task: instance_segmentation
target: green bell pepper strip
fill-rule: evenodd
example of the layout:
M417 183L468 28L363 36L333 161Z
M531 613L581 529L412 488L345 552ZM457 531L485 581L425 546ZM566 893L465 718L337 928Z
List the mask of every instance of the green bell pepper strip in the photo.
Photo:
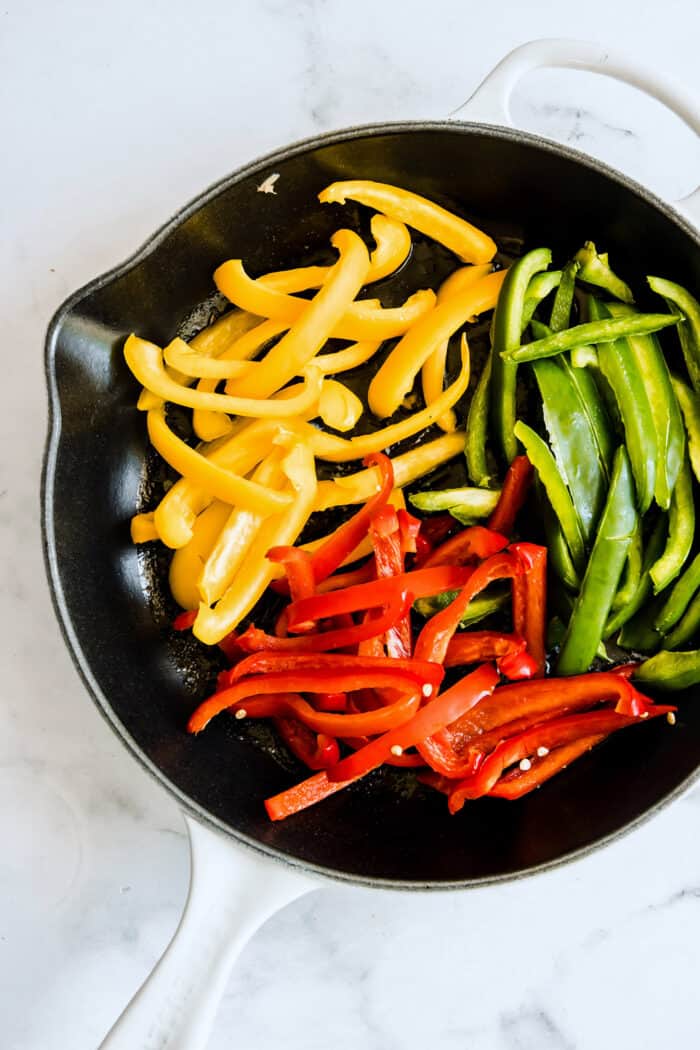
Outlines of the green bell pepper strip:
M633 335L643 335L658 331L678 322L678 314L643 313L628 317L611 318L601 321L586 322L525 345L518 345L498 352L506 364L518 364L554 356L571 349L590 343L600 345Z
M587 241L574 257L574 261L579 263L579 278L589 284L602 288L621 301L632 304L634 300L632 292L628 285L615 274L610 267L607 253L599 254L593 242Z
M678 403L672 386L670 373L657 338L653 335L641 336L630 336L626 340L645 385L657 439L657 454L655 492L655 500L662 509L668 509L672 492L682 465L685 446L685 433ZM621 303L607 303L607 308L613 317L627 317L636 315L634 307Z
M501 610L508 605L511 599L510 588L491 595L487 594L478 596L471 601L465 615L460 622L462 627L470 626ZM459 595L460 591L448 591L434 597L418 599L414 604L415 611L427 619L448 606Z
M562 276L562 271L546 271L536 274L529 282L523 307L521 327L521 334L525 331L539 305L560 283Z
M696 479L700 482L700 397L684 382L676 376L671 375L671 380L676 397L681 410L686 429L688 453L692 469Z
M628 342L622 338L612 342L601 343L598 347L598 357L600 371L612 392L620 414L627 449L635 482L640 513L645 513L654 497L658 456L658 439L654 427L652 414L643 377L640 373ZM623 317L611 322L606 305L593 297L588 298L588 311L596 324L610 324L629 320Z
M665 298L670 310L679 309L681 316L677 321L678 334L687 370L694 390L700 394L700 302L688 291L680 285L660 277L648 276L647 281L653 291Z
M700 593L699 591L688 605L682 617L673 630L664 637L664 644L667 649L672 650L680 648L691 639L695 637L700 629Z
M578 389L568 373L556 359L533 362L533 369L541 397L544 421L549 437L549 443L561 475L569 490L584 541L589 541L604 505L608 480L601 466L598 447L589 416L580 398Z
M681 652L673 652L662 650L654 656L643 662L635 674L635 681L648 686L653 686L661 690L680 690L700 683L700 650L696 650Z
M586 345L578 347L574 347L571 351L570 356L571 365L578 370L590 367L594 368L598 368L598 358L596 349L593 346Z
M549 564L552 570L569 591L578 592L580 585L580 577L576 570L559 522L546 497L543 492L541 499L541 505L543 509L543 520L548 554Z
M635 506L633 478L626 450L620 446L615 455L611 484L605 507L599 523L595 542L560 652L556 672L561 675L572 675L587 671L595 656L601 642L605 625L638 520Z
M466 430L465 454L467 465L467 470L470 480L479 487L487 487L491 480L487 459L487 443L491 376L493 355L491 351L486 361L480 376L469 407Z
M574 295L576 277L580 267L580 263L574 259L564 267L551 311L549 326L554 333L569 328Z
M515 435L525 448L528 457L537 473L560 525L577 571L581 570L585 561L585 544L579 520L566 485L560 473L556 462L548 446L540 436L522 421L515 423Z
M658 649L662 641L660 634L654 629L653 624L657 610L656 604L652 603L640 609L622 628L618 637L618 644L625 650L642 653L653 653Z
M677 577L689 555L693 542L695 526L695 511L692 487L692 477L689 463L686 456L673 492L669 512L669 535L665 550L650 570L650 574L656 595L662 591Z
M608 638L614 635L644 607L652 592L652 582L649 574L649 570L664 549L667 527L667 520L664 515L657 523L647 543L644 553L641 576L637 589L626 605L613 612L609 618L604 631L604 638Z
M675 626L684 614L691 600L700 588L700 554L698 554L683 573L676 581L670 591L655 621L655 626L658 631L665 635Z
M509 268L501 289L495 311L493 325L493 348L491 386L491 419L498 446L508 464L517 456L518 449L514 429L516 418L516 399L517 363L501 356L520 347L524 303L529 283L534 275L547 269L551 261L551 252L548 248L531 250Z
M466 488L459 488L420 492L409 496L410 503L419 510L425 512L449 511L455 508L461 509L475 519L482 519L489 516L495 508L500 494L500 489Z
M614 597L611 609L614 612L626 607L635 595L641 581L643 565L643 554L641 522L638 522L629 549L626 563L618 590Z

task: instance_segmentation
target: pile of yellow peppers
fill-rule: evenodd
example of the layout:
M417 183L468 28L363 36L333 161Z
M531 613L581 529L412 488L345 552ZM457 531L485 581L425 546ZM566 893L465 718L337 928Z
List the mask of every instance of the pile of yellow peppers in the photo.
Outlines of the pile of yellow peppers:
M154 448L180 476L152 512L135 515L130 526L134 543L159 540L174 550L169 581L175 600L185 609L198 610L192 632L204 643L217 644L248 615L281 568L265 558L270 547L294 544L313 511L364 502L379 488L375 467L329 481L317 481L316 458L338 463L364 458L437 423L443 435L393 459L395 487L392 503L403 507L402 488L463 451L465 433L457 431L453 407L468 389L470 364L466 335L461 335L462 368L456 380L443 391L448 339L477 315L494 308L505 271L491 272L496 246L488 236L463 219L424 198L392 186L365 180L333 183L318 196L322 203L358 202L376 210L370 225L376 247L371 253L356 232L340 228L331 239L339 258L333 266L308 266L251 279L238 258L223 263L213 274L217 287L235 307L187 343L177 337L164 349L131 334L123 347L127 364L143 388L137 407L147 413L148 436ZM463 262L437 291L419 290L397 308L383 308L379 300L356 299L363 286L387 277L403 264L411 250L410 226L452 250ZM391 416L411 391L420 373L425 408L396 423L359 437L342 437L313 426L315 418L341 434L352 431L366 407L336 376L369 360L387 339L399 339L374 377L368 391L368 410L381 419ZM192 408L192 427L201 444L195 449L177 437L166 421L165 402ZM352 344L336 352L321 352L329 339L347 340ZM355 549L348 562L370 552L366 544ZM294 293L318 289L310 300Z

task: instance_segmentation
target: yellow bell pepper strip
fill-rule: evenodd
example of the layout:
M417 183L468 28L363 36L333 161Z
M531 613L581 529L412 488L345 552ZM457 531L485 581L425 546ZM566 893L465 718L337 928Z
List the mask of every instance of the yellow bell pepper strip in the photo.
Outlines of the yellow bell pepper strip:
M478 263L488 263L496 254L497 246L489 236L470 223L422 196L388 184L373 181L356 180L336 182L330 185L319 194L319 202L343 204L349 199L372 208L386 215L403 222L453 251L465 262Z
M215 499L196 519L191 540L184 546L175 551L169 568L169 586L174 599L184 610L197 610L201 599L197 586L197 581L203 565L231 513L231 506Z
M228 506L226 516L217 536L198 565L194 580L194 589L197 596L195 604L190 608L198 608L200 601L212 606L231 585L259 531L263 527L266 515L248 508ZM277 492L284 486L285 476L281 467L282 450L274 450L256 469L251 480ZM176 551L173 563L180 552Z
M461 341L461 349L462 369L457 378L432 404L401 421L372 433L356 437L344 442L345 448L321 453L322 458L334 462L343 462L349 459L363 458L370 453L381 451L429 426L446 411L454 406L467 390L470 374L470 365L469 350L466 337L463 333Z
M406 260L411 250L411 239L410 234L404 223L381 214L375 214L370 221L370 229L376 245L370 256L370 266L365 283L372 283L383 279L399 268ZM321 287L329 276L331 267L317 266L309 266L298 269L269 273L259 279L262 284L274 290L291 294L298 292Z
M679 574L688 557L692 547L695 529L695 508L690 467L686 456L682 465L680 473L672 494L669 512L669 532L666 547L663 553L650 569L650 574L653 584L655 595L664 590Z
M392 458L395 484L398 490L435 469L461 453L464 445L464 431L446 435L421 445L415 449ZM333 481L321 481L318 487L316 510L325 510L334 507L364 502L370 498L379 488L379 476L376 468L369 468L353 474L337 478Z
M393 349L371 381L368 391L368 404L373 413L381 418L386 418L395 412L411 389L417 374L428 357L443 341L447 340L472 317L495 307L506 271L499 271L482 278L463 294L449 298L412 327Z
M234 629L253 608L275 576L276 566L265 556L272 547L293 544L306 523L313 509L316 493L316 477L313 454L304 442L299 442L282 461L282 467L289 478L294 495L279 493L290 501L288 509L265 520L233 581L214 608L201 604L193 628L194 636L206 644L214 645Z
M248 312L234 309L223 315L192 338L188 344L195 353L213 357L217 357L250 330L260 326L261 318Z
M301 305L299 315L288 332L268 353L253 377L244 377L237 383L235 393L240 397L266 397L282 387L304 367L317 354L362 287L369 268L369 257L366 247L358 235L348 230L340 230L332 238L333 246L339 251L339 258L327 280L312 301L298 300ZM281 294L268 291L264 294L277 296Z
M147 417L148 436L155 449L172 468L182 475L201 485L211 496L227 503L239 505L268 514L279 512L290 504L291 496L274 492L226 469L212 459L208 459L177 437L167 424L163 408L150 410Z
M274 418L298 416L317 403L321 393L322 374L310 363L305 370L306 382L304 390L297 397L274 401L266 398L235 397L223 394L203 392L175 383L168 375L163 364L162 349L131 334L127 339L124 349L125 359L133 374L145 387L165 400L185 407L200 408L256 418Z
M362 341L336 352L317 355L314 359L314 364L321 370L324 375L334 375L354 368L368 361L381 346L381 341Z
M340 382L334 380L324 379L318 406L318 415L327 426L342 432L346 432L353 429L362 415L364 407L360 398Z
M160 539L154 521L154 514L151 512L137 514L131 519L130 528L131 538L133 543L138 544Z
M419 318L434 306L435 294L428 288L411 295L401 307L383 308L378 299L354 300L346 301L344 310L336 318L326 337L354 340L387 339L402 335ZM317 296L309 300L273 290L247 274L241 260L233 259L224 263L215 271L214 278L219 290L234 303L247 309L252 307L263 316L292 326L302 318L316 298L324 291L331 279L323 286ZM337 236L351 232L341 230Z
M693 392L689 386L676 376L671 375L671 381L683 418L686 430L688 454L695 479L700 481L700 398Z
M184 376L190 379L205 378L220 380L239 376L255 365L247 361L234 360L212 357L199 353L183 340L175 337L163 350L163 358L166 365L171 369L176 369Z
M532 250L515 262L507 273L494 315L492 330L492 364L490 384L491 401L490 406L492 427L500 450L507 464L514 459L518 451L514 428L516 417L517 366L512 362L506 361L502 355L520 346L525 298L532 278L547 268L551 261L551 253L547 248Z
M442 341L433 351L424 363L421 372L421 380L424 399L426 404L430 404L443 390L446 362L449 344L449 339ZM442 284L437 295L437 306L454 297L464 294L478 281L492 272L490 264L462 267L454 271ZM438 426L446 432L452 432L456 427L456 416L452 410L436 421Z

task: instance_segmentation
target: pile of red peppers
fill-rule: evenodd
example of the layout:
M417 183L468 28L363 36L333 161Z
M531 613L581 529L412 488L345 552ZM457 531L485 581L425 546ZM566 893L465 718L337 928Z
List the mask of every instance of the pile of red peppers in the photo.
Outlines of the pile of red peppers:
M271 718L286 745L314 775L264 802L270 819L278 821L318 802L384 764L416 768L420 780L446 794L450 812L456 813L467 801L485 796L516 799L533 790L614 731L676 710L645 698L630 682L630 667L563 678L546 677L546 547L510 540L532 476L526 456L513 460L488 527L472 526L448 536L456 522L448 515L419 520L388 503L394 482L391 460L379 452L365 461L380 470L382 482L377 494L323 545L310 554L296 547L273 548L267 556L284 567L286 576L277 586L290 597L272 635L253 626L221 643L233 666L220 674L217 690L193 712L188 730L199 734L214 716L225 710L240 718ZM459 629L471 600L498 579L512 581L512 633ZM414 634L410 615L414 600L456 590L458 595ZM349 572L340 569L346 558L369 533L374 554L364 566ZM185 613L174 622L179 630L189 627L194 614ZM458 668L471 669L454 682Z

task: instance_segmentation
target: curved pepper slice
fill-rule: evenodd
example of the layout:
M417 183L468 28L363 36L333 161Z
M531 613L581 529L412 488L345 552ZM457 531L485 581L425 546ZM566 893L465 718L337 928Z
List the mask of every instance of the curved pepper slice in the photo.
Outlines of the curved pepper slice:
M459 565L467 563L473 559L482 560L500 552L508 545L508 538L488 528L480 526L472 526L462 530L433 550L423 563L423 569L441 565Z
M671 381L683 418L686 430L688 455L695 478L700 482L700 398L691 390L689 386L676 376L671 376Z
M277 718L274 723L276 728L289 750L303 763L313 770L325 769L337 763L340 755L338 744L336 738L323 734L316 734L302 723L295 719L285 718Z
M136 544L143 543L159 539L158 531L155 525L153 512L138 513L132 517L130 525L130 533L132 542Z
M524 796L550 779L605 738L605 734L598 734L582 738L572 743L555 748L543 757L534 756L529 767L525 772L517 768L503 775L489 791L487 796L515 800Z
M674 282L659 277L649 276L647 280L651 290L664 297L670 310L679 309L682 318L674 317L686 366L694 390L700 393L700 304L688 290Z
M695 508L690 467L686 456L672 494L669 515L669 533L667 543L663 553L649 570L655 593L662 591L678 576L691 550L695 531Z
M607 253L598 253L594 242L586 241L582 249L577 252L573 260L580 265L579 278L587 283L604 289L624 303L634 303L633 294L629 286L614 273L610 267Z
M682 616L674 628L664 636L664 648L671 650L675 650L680 648L697 635L700 624L700 594L696 594L688 604Z
M496 253L497 246L489 236L470 223L422 196L388 184L366 180L333 182L317 196L321 203L344 203L349 199L375 209L400 221L422 233L453 251L465 262L478 263L488 263Z
M662 650L642 663L635 675L635 679L643 684L664 690L682 690L698 684L700 680L700 650L673 652Z
M505 277L504 270L488 275L477 282L462 295L452 297L437 306L409 330L391 351L371 382L368 391L368 402L371 410L382 419L394 413L411 390L416 376L427 359L438 346L448 339L472 317L494 307Z
M497 503L488 521L487 527L494 532L509 535L513 530L517 516L525 502L533 477L533 468L527 456L516 456L510 464L505 476L502 489L499 494Z
M491 478L487 458L487 444L493 352L490 351L475 389L468 410L465 445L464 449L468 475L471 481L481 489L490 486Z
M546 604L547 548L530 543L520 542L512 545L511 550L518 555L525 568L523 572L513 578L513 626L515 631L525 638L528 654L533 659L532 675L539 677L545 674L546 664ZM507 675L507 669L502 666L503 673Z
M467 665L473 663L495 660L521 653L526 647L526 641L519 635L484 630L476 631L460 632L454 635L449 644L443 665L447 668Z
M374 355L381 345L381 341L360 341L341 350L324 354L318 354L314 359L314 364L325 375L337 374L353 369L366 362Z
M417 683L421 691L425 685L431 687L425 690L424 695L428 695L436 689L444 677L444 669L436 663L409 658L392 658L330 653L256 652L247 657L229 671L229 683L233 684L246 676L276 673L332 673L365 675L375 671L380 674L404 675L404 692L407 680L412 687ZM347 689L360 690L373 688L372 686L347 684ZM345 687L341 690L316 690L309 687L308 692L330 692L345 691Z
M663 515L657 523L648 541L643 554L642 570L639 583L634 593L625 605L612 612L605 626L603 637L607 638L612 636L622 627L628 623L647 603L652 591L652 582L648 571L660 556L664 548L666 540L666 519Z
M231 513L231 506L216 500L198 516L194 526L192 538L186 545L176 550L170 563L168 578L170 590L175 600L182 609L195 610L199 607L200 595L197 584L203 561L208 557Z

